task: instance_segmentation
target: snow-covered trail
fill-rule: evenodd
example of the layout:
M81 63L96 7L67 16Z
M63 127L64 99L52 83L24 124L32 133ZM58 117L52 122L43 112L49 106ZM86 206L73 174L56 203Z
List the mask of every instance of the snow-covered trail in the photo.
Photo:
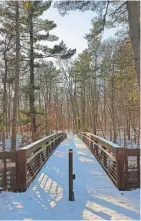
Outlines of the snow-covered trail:
M12 193L4 192L0 193L0 219L17 220L69 220L92 220L96 219L101 220L140 220L140 193L139 189L133 191L121 192L117 190L111 181L97 161L82 141L75 136L68 135L68 139L63 141L56 150L39 173L36 178L25 193ZM72 148L74 153L74 173L76 174L76 178L74 181L74 189L75 201L71 202L68 201L68 149Z

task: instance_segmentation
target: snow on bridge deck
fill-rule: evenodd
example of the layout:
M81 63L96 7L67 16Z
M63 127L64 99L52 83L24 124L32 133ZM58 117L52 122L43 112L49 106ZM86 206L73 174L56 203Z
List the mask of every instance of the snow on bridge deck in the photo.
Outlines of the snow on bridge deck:
M79 138L69 135L67 139L62 142L44 166L26 192L22 193L12 193L4 192L0 193L0 219L19 220L85 220L92 220L96 219L101 220L140 220L140 193L139 189L125 192L117 190L114 185L95 158ZM68 202L68 149L72 148L74 153L74 173L76 174L76 178L74 181L74 188L75 202Z

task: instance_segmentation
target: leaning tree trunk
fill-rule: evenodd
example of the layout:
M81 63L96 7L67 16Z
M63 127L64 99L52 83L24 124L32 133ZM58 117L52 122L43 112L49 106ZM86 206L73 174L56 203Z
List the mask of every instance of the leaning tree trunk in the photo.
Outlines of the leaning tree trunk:
M130 34L131 42L133 48L135 60L135 66L137 75L137 79L140 89L140 2L138 1L127 1L128 18L129 26L129 30Z
M20 42L19 25L19 5L18 1L15 1L16 20L16 56L15 73L15 86L14 90L15 88L14 96L13 111L12 128L12 134L11 147L11 151L16 151L16 128L17 112L18 107L19 93L19 74L20 68L19 70L20 58Z

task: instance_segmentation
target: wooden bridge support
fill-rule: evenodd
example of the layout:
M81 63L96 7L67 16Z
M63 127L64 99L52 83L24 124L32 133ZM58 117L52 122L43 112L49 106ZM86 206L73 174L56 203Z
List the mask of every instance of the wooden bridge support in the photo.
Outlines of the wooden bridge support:
M17 190L21 192L22 192L26 191L27 187L27 161L26 150L22 150L22 148L19 152L18 150L18 169L17 167L18 173L18 185Z

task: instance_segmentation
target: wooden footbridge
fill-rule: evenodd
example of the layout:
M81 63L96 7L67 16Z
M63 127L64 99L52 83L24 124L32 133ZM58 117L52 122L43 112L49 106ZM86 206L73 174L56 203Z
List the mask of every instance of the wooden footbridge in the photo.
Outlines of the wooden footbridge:
M0 190L4 190L18 192L22 192L26 191L29 186L40 170L45 163L57 147L63 140L67 138L67 133L60 132L49 136L39 140L27 146L22 148L15 152L0 152ZM78 136L87 146L115 185L119 190L127 190L140 187L140 149L126 149L104 139L92 134L84 132L79 132Z

